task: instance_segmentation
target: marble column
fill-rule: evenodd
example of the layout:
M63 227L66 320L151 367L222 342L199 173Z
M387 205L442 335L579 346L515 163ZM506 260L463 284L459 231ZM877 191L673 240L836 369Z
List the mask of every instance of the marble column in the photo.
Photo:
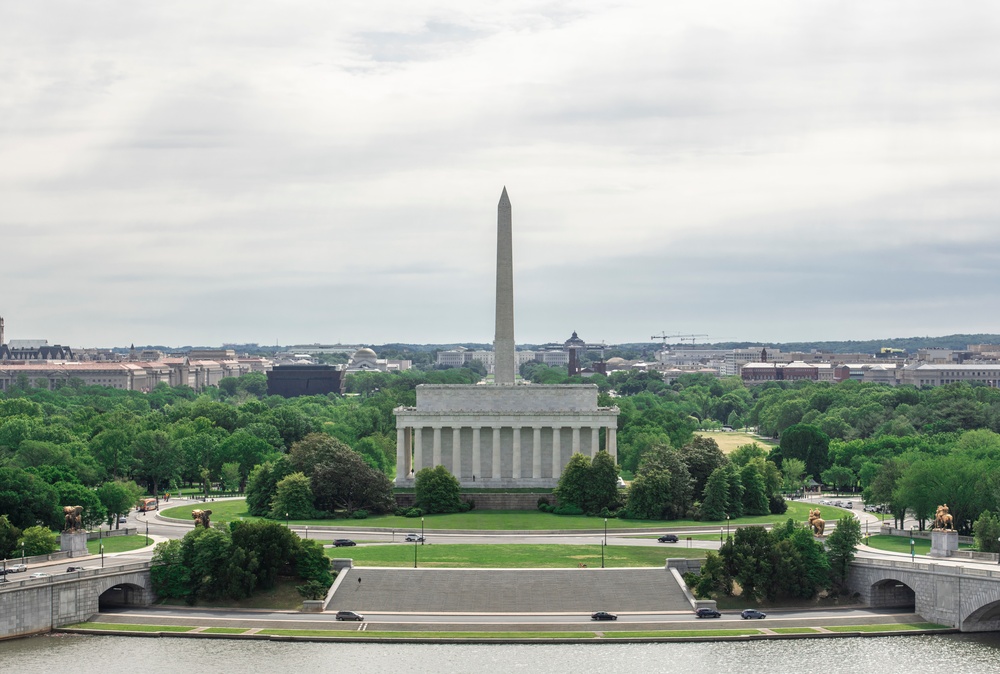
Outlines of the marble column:
M541 478L541 428L536 425L533 429L532 465L532 478L536 479Z
M397 428L396 468L396 482L408 478L408 472L406 471L405 450L405 439L406 429L402 428Z
M404 442L405 474L408 479L412 479L413 467L413 458L412 453L413 449L412 428L405 428Z
M423 429L419 427L414 429L414 460L413 473L417 472L424 467L423 458L423 445L422 441Z
M441 464L441 438L442 426L434 426L433 431L432 458L432 467L436 467Z
M572 454L576 454L581 452L581 428L578 426L574 426L572 429Z
M492 432L492 468L491 479L498 480L501 478L501 467L500 444L500 427L493 427Z
M513 429L513 445L512 468L512 479L517 480L521 478L521 428L516 425Z
M591 430L591 458L595 457L600 448L599 432L599 428L595 426Z
M474 479L482 479L481 450L481 428L477 426L472 429L472 473Z
M452 436L452 473L456 478L461 479L461 429L454 426Z
M607 450L613 459L617 460L617 431L616 427L608 427L606 430L606 440Z
M556 479L560 478L562 465L561 462L561 449L560 445L561 441L561 427L555 426L552 430L552 478Z

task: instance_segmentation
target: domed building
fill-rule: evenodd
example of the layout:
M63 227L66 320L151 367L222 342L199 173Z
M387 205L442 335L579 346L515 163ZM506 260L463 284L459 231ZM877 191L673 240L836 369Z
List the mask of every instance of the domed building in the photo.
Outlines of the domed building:
M351 373L375 371L400 371L410 369L413 363L409 360L399 360L379 359L376 353L373 349L366 347L361 347L351 357L345 370L346 373Z

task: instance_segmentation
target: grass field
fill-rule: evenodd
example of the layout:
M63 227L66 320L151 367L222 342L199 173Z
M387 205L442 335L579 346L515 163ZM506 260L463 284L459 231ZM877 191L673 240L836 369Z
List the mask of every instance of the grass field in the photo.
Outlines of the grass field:
M131 536L117 536L87 541L87 547L89 554L100 554L100 545L103 544L105 554L126 552L146 547L147 543L147 538L143 535L135 535Z
M215 600L210 603L196 602L193 606L209 606L213 608L290 610L297 610L301 608L303 599L294 587L304 581L298 579L279 577L275 587L268 589L256 589L250 598L242 600L223 599ZM191 606L183 599L169 599L157 601L157 605L170 606Z
M767 449L774 446L777 446L777 442L771 440L763 439L754 435L738 431L725 432L721 431L697 431L695 435L714 439L719 446L723 453L727 454L733 451L741 445L750 444L755 442Z
M563 516L537 511L506 511L474 510L466 513L426 515L423 522L425 530L582 530L604 530L604 519L599 517ZM421 527L420 518L410 518L388 515L370 517L363 520L292 520L290 524L344 528L357 527L373 527L399 531L419 531ZM690 520L661 521L608 519L608 529L651 528L668 530L691 527L725 527L725 522L701 522ZM786 514L739 518L730 522L731 527L782 522L790 518L803 522L808 519L809 505L789 500ZM210 503L213 522L227 522L240 519L260 519L249 516L243 499ZM193 506L179 506L161 512L162 516L189 521ZM828 506L819 506L823 517L828 521L838 519L846 511Z
M436 544L432 541L424 545L404 543L350 548L348 552L342 549L326 549L327 556L339 558L351 558L357 566L413 567L415 550L419 566L429 568L577 568L581 563L591 568L601 566L602 550L599 539L595 538L593 545L535 544ZM665 548L608 545L604 547L604 566L611 568L640 567L662 567L667 557L703 558L706 550L673 547Z
M870 536L867 543L870 547L882 550L910 554L910 538L907 536L892 536L879 534ZM925 555L929 554L931 547L931 541L927 539L915 538L914 541L914 552L919 555ZM975 547L969 544L959 544L959 549L966 549Z

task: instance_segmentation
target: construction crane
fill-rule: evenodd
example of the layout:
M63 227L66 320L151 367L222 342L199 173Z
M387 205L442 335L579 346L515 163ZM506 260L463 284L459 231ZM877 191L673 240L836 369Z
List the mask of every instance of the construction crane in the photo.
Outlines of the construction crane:
M708 334L666 334L665 332L659 335L654 335L649 339L661 339L663 342L663 346L666 347L667 343L667 339L676 338L680 341L690 341L692 345L693 345L699 337L708 337Z

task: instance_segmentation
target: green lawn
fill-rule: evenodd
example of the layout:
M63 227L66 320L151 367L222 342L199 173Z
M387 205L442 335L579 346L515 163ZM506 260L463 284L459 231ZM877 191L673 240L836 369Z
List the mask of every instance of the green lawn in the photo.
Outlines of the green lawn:
M391 544L345 549L326 549L328 557L351 558L357 566L413 567L415 549L419 566L438 568L573 568L585 563L590 568L601 566L601 547L595 539L594 545L532 544L504 544L500 545L480 544ZM662 567L667 557L703 558L706 552L698 549L620 546L609 545L604 548L604 563L606 567Z
M105 554L124 552L135 550L147 546L147 538L143 535L133 535L131 536L117 536L88 541L87 546L88 552L95 555L100 553L100 545L103 544Z
M668 630L605 632L605 638L639 638L662 637L700 637L757 635L761 634L759 629L750 628L740 629Z
M815 633L818 631L814 628L808 627L779 627L775 628L770 628L775 634L802 634Z
M583 529L602 530L605 525L603 517L563 516L537 511L508 511L474 510L466 513L426 515L423 524L426 530L579 530ZM387 515L370 517L363 520L290 520L295 526L373 527L399 531L420 531L421 519ZM702 522L690 520L657 521L612 519L607 522L608 529L651 528L668 530L691 527L726 527L726 522ZM786 514L738 518L730 522L730 527L783 522L789 518L803 522L808 519L809 504L789 500ZM242 519L258 519L250 516L243 500L209 502L203 505L213 511L212 522L226 522ZM161 512L163 516L191 522L190 511L203 504L172 507ZM845 513L842 509L825 506L818 506L825 520L836 520Z
M871 547L882 550L910 554L910 538L907 536L894 536L877 534L869 537L867 544ZM914 550L917 555L925 555L929 554L931 547L931 541L928 539L914 538ZM975 546L968 544L959 544L959 549L967 549Z
M239 628L217 627L210 627L202 630L203 633L222 634L241 634L247 632L249 628Z
M302 607L303 597L296 591L295 586L304 582L300 579L283 577L279 577L274 587L269 589L256 589L251 597L241 600L221 599L210 602L198 601L193 605L200 607L204 606L215 608L290 610L298 610ZM158 601L157 605L170 606L190 606L184 599L164 599Z
M843 626L829 626L825 627L828 631L837 632L871 632L894 631L916 630L939 629L950 629L946 626L932 623L908 623L906 624L889 624L867 625Z
M501 632L456 631L390 631L322 630L266 629L262 629L258 633L267 635L320 637L383 638L430 639L450 638L457 639L593 639L597 636L592 632L557 632L531 631L519 632L515 631Z
M74 628L99 630L137 632L188 632L196 628L192 626L162 625L128 624L84 622L70 626Z

